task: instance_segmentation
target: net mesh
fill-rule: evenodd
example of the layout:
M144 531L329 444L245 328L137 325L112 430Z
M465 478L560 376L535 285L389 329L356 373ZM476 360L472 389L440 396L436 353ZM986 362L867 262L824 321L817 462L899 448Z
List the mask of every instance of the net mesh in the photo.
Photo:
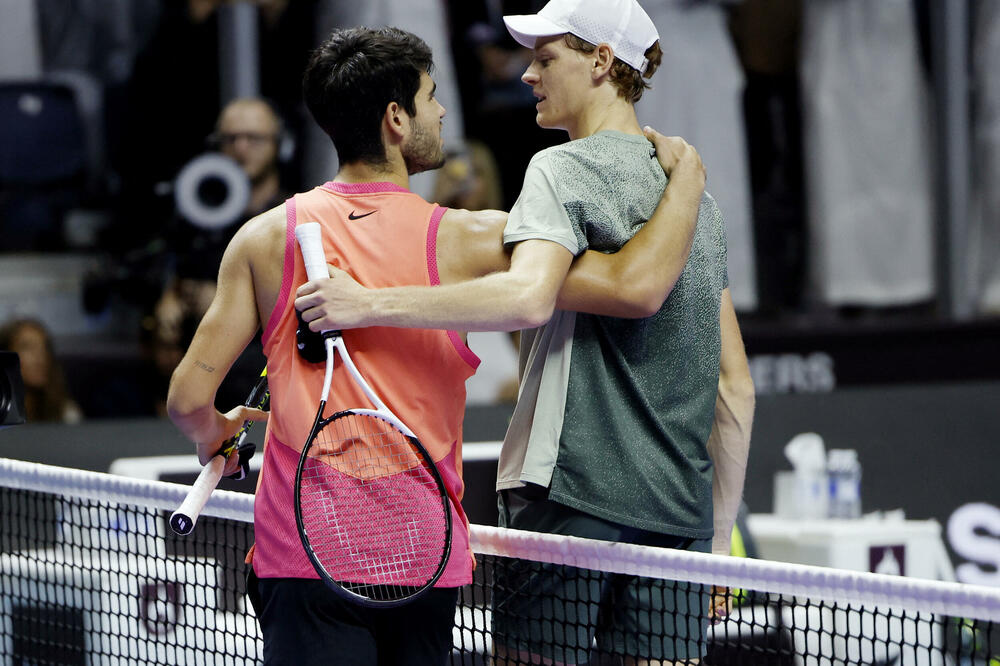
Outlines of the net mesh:
M998 589L640 547L474 526L472 532L478 564L473 585L463 588L456 616L451 664L532 663L567 662L600 666L700 658L702 664L940 664L996 666L1000 663L1000 593ZM182 663L254 664L263 662L260 632L245 596L245 554L252 541L252 496L216 491L191 536L175 537L165 520L186 494L186 486L0 460L0 651L5 663L55 664ZM735 601L728 618L713 623L706 610L713 585L728 587Z

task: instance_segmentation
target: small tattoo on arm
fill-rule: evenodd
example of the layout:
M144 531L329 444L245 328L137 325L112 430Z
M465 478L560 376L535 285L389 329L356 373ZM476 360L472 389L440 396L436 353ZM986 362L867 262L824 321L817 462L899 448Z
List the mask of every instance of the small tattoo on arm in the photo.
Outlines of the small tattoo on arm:
M204 370L209 373L214 372L215 368L216 367L210 366L199 360L195 360L194 363L197 367Z

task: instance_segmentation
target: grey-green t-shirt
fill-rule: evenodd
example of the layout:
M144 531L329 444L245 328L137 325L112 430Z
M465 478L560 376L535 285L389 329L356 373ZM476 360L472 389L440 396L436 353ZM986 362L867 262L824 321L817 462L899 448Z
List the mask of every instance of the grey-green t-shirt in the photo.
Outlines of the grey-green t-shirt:
M712 535L712 463L705 447L713 424L719 369L720 343L719 315L721 292L727 285L725 236L722 217L712 197L703 197L689 261L660 312L646 319L619 319L557 310L546 326L522 332L520 355L520 394L500 457L497 490L533 483L550 487L550 499L615 522L649 530L701 539ZM539 152L530 162L520 196L511 211L504 235L505 244L538 238L559 243L577 255L589 248L614 253L652 216L667 181L650 144L644 137L606 131Z

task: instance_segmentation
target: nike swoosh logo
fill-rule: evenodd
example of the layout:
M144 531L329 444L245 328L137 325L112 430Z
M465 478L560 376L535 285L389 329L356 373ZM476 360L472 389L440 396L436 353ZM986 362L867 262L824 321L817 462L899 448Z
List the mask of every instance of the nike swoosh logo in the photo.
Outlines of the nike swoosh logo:
M356 215L354 210L348 215L349 220L357 220L368 216L373 214L378 211L372 211L365 214L360 215Z

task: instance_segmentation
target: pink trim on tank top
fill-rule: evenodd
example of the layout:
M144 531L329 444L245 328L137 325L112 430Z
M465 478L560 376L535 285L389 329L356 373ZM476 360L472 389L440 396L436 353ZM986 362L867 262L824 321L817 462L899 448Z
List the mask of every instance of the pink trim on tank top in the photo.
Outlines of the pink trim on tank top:
M447 209L440 206L437 206L431 216L428 228L426 243L426 255L429 279L431 286L438 286L440 282L437 260L436 240L441 220Z
M290 197L286 202L286 227L284 260L282 282L278 297L262 336L262 344L266 345L281 317L284 312L287 301L289 297L294 276L294 251L296 219L296 209L294 197Z
M447 334L454 347L464 361L474 369L477 369L481 363L481 359L471 350L456 331L448 330Z
M457 441L452 443L450 454L438 462L436 466L449 493L452 522L452 549L445 569L435 587L452 587L465 585L471 582L471 571L474 561L470 545L469 520L458 498L464 491L464 484L456 469L456 460L460 455Z
M438 205L432 214L428 228L426 247L426 253L429 281L432 286L440 286L440 279L437 260L436 240L441 220L447 209ZM479 367L481 360L467 345L456 331L448 330L447 334L451 342L462 359L475 370Z
M383 182L346 183L330 181L321 186L324 188L342 194L366 194L384 192L401 192L410 193L411 191L393 183Z

